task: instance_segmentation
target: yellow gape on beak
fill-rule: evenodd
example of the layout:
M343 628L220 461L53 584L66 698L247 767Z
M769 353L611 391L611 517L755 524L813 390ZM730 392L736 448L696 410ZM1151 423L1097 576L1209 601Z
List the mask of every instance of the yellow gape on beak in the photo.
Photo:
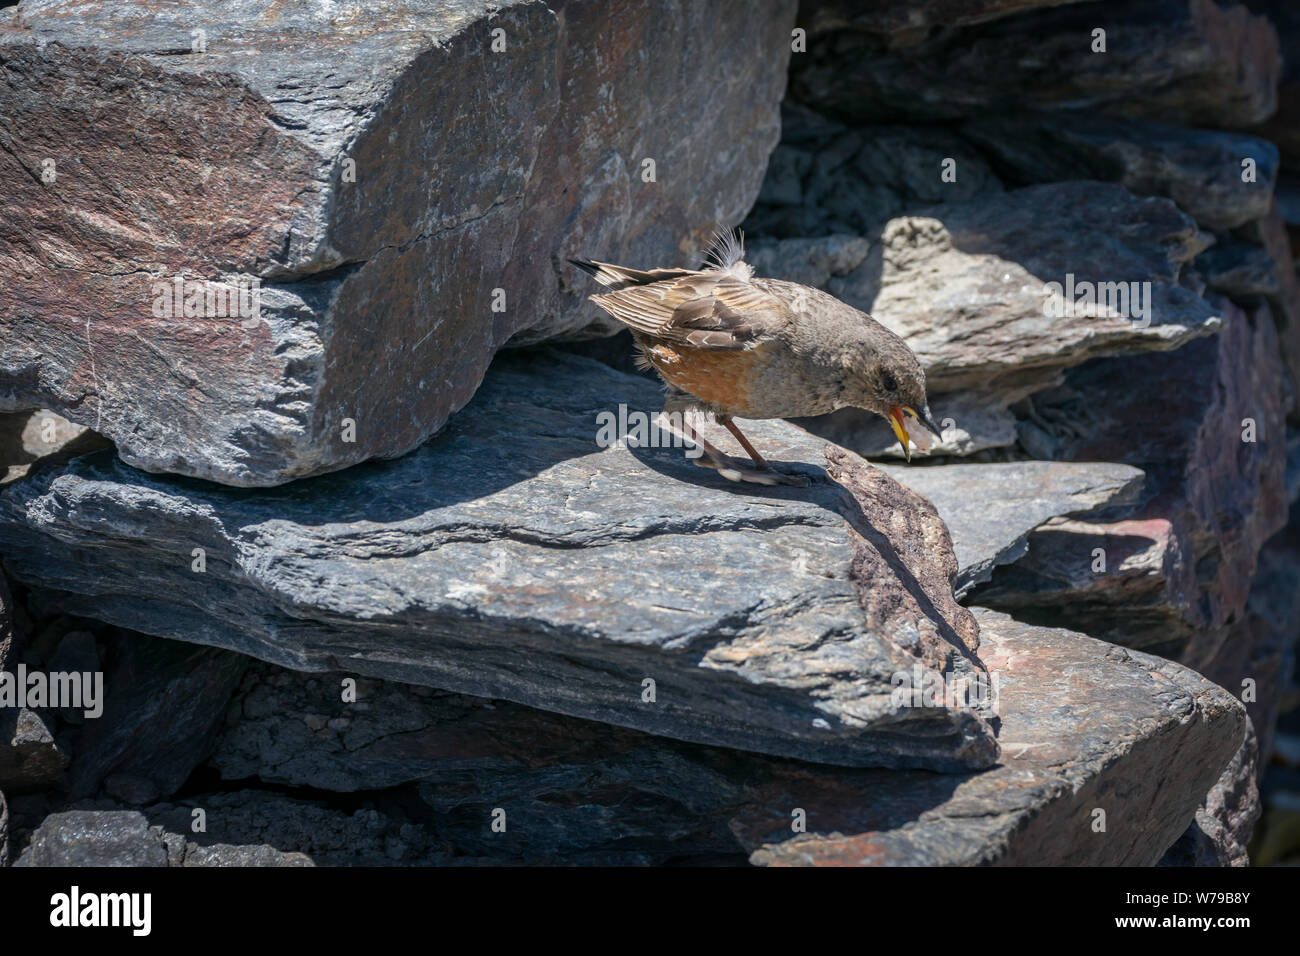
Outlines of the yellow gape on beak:
M904 451L906 460L910 464L910 450L909 437L906 429L903 409L898 406L891 406L888 417L894 433L901 444Z

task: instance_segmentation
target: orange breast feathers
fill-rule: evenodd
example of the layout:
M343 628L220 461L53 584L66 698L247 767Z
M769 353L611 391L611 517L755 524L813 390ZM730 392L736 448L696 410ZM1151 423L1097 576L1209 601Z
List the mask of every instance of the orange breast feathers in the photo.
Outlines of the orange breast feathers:
M657 342L644 345L644 353L653 367L670 385L708 403L743 416L750 407L749 394L754 375L762 360L763 348L722 350L692 348L688 346Z

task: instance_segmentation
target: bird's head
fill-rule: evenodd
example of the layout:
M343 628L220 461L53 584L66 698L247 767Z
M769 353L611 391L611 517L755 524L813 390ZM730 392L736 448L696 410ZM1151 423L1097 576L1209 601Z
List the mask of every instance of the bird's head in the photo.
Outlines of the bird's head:
M906 419L910 418L942 440L941 430L932 417L927 401L925 375L915 355L902 339L877 324L869 340L847 352L842 398L844 404L874 412L887 420L910 462L909 436Z

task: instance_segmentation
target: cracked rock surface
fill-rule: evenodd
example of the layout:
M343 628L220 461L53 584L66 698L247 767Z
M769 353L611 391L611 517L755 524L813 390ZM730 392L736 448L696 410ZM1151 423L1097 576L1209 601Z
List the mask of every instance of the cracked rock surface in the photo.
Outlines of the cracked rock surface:
M522 703L683 739L850 765L920 766L950 770L989 766L997 754L991 729L969 709L907 709L891 701L891 676L916 664L946 674L978 674L978 627L951 592L958 569L946 528L928 502L853 456L780 421L746 425L771 461L811 476L810 488L738 486L690 463L680 448L598 447L598 413L660 409L662 397L656 386L586 359L545 352L503 356L474 400L442 434L408 457L256 493L145 475L102 453L74 460L65 471L36 471L0 493L0 551L12 576L47 591L61 607L147 633L217 646L297 669L348 671Z
M770 865L1005 864L1070 863L1152 865L1192 820L1201 795L1212 786L1242 741L1246 723L1241 703L1186 668L1065 631L1019 624L993 612L978 610L991 672L997 675L1002 759L988 771L958 774L840 768L684 743L521 706L364 678L357 681L355 702L341 700L342 674L305 675L262 664L249 669L211 761L238 791L205 793L131 812L104 801L49 815L35 825L22 851L21 865L60 865L106 859L162 865L300 865L310 863L466 864L475 862L641 864L700 861ZM194 809L205 811L206 833L191 832ZM803 814L806 833L791 827L796 812ZM489 824L504 812L504 832Z
M669 2L412 0L391 4L280 5L261 0L142 7L129 0L29 0L0 16L0 409L49 408L114 440L124 460L148 471L177 473L239 486L268 486L413 449L467 402L499 347L603 329L564 259L577 255L666 264L691 257L715 222L736 223L752 203L777 134L794 0L761 5ZM216 301L253 278L261 282L259 309ZM183 315L161 310L175 301L157 281L177 282ZM687 98L695 103L684 124L675 107Z

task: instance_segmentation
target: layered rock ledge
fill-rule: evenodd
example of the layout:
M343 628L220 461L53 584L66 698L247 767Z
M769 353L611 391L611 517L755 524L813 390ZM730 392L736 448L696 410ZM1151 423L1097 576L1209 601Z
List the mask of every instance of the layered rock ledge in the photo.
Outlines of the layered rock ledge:
M412 455L270 490L247 492L193 480L149 477L104 453L76 459L63 470L34 470L0 494L0 553L15 579L51 593L60 608L151 634L217 646L303 670L342 670L517 702L683 739L848 765L918 766L950 770L986 767L997 756L991 728L970 709L910 708L891 699L896 674L920 667L955 677L978 675L978 627L951 592L958 567L945 526L928 502L853 456L782 422L752 423L751 437L773 461L810 475L811 487L771 489L731 483L690 463L681 448L598 447L598 414L661 407L656 386L586 359L544 352L501 357L473 402L438 436Z
M267 486L414 449L470 398L499 346L581 332L597 320L564 261L575 254L655 264L689 257L715 223L737 223L754 200L777 132L795 2L713 4L406 0L377 10L360 3L284 7L257 0L143 7L128 1L28 0L0 16L0 409L50 408L113 439L124 460L148 471L177 473L239 486Z
M960 774L836 768L679 742L505 703L362 678L355 704L340 701L340 675L305 675L257 664L246 677L211 759L212 768L244 790L198 794L134 811L101 799L44 817L24 841L19 865L228 865L557 863L611 865L701 862L776 865L1038 865L1051 864L1152 865L1192 820L1201 794L1212 786L1242 743L1247 725L1241 703L1186 668L1065 631L1028 626L980 609L986 659L999 679L997 701L1004 752L996 768ZM195 809L204 809L208 831L195 835L188 826ZM503 833L488 822L503 812L508 823Z

